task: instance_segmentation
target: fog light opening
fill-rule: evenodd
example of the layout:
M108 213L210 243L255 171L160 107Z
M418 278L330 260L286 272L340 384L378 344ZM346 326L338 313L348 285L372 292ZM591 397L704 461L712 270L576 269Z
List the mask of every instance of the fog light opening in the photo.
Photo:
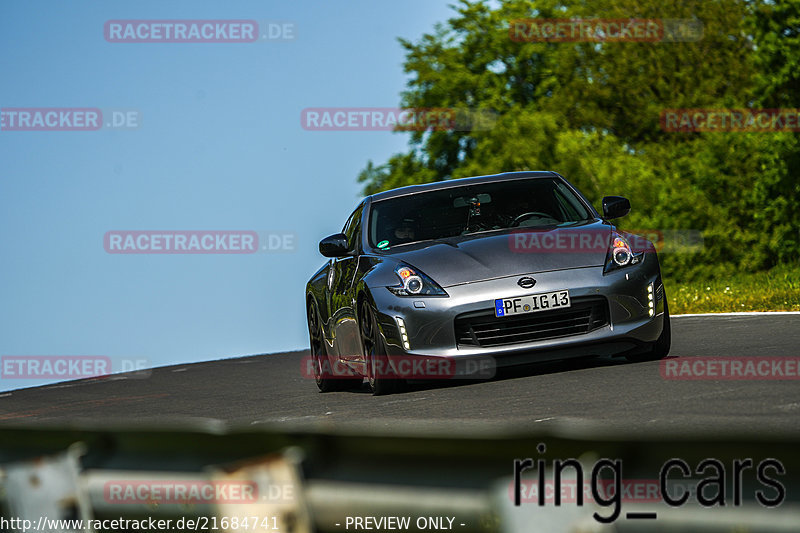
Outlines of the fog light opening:
M655 314L655 303L654 288L653 283L649 283L647 287L648 307L648 315L652 318Z

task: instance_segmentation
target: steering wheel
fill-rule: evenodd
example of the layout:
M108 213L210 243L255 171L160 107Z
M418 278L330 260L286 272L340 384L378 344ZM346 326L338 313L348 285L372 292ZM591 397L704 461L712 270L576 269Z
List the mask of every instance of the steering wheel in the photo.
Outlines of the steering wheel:
M553 217L547 213L539 212L527 212L515 217L511 225L512 227L517 226L524 220L535 216L541 218L548 218L552 219Z
M474 222L465 227L461 234L466 235L472 233L479 232L488 228L484 223L480 222Z

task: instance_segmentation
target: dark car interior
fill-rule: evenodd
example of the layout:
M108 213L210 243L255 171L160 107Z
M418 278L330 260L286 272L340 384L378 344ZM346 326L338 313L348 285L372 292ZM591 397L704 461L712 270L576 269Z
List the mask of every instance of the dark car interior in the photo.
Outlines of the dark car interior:
M594 217L574 193L559 180L538 178L480 184L472 186L452 188L378 201L373 204L370 225L370 244L381 248L427 240L451 239L480 232L527 227L544 228L584 221Z

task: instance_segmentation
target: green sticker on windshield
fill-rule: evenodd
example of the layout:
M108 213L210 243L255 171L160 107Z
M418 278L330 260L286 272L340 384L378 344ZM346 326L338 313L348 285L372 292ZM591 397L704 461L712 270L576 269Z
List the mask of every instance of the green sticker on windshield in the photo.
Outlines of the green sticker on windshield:
M381 249L388 249L389 247L389 241L387 240L383 240L377 244L377 247Z

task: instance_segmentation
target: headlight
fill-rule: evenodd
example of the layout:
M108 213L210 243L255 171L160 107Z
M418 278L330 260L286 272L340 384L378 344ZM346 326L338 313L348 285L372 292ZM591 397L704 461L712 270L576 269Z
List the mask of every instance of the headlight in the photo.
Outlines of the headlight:
M421 272L405 264L401 264L395 269L395 273L399 279L400 285L387 287L390 291L399 296L447 296L446 292L430 278Z
M643 257L643 252L635 253L626 238L616 231L612 231L611 237L611 241L607 255L604 269L604 273L627 266L639 263Z

